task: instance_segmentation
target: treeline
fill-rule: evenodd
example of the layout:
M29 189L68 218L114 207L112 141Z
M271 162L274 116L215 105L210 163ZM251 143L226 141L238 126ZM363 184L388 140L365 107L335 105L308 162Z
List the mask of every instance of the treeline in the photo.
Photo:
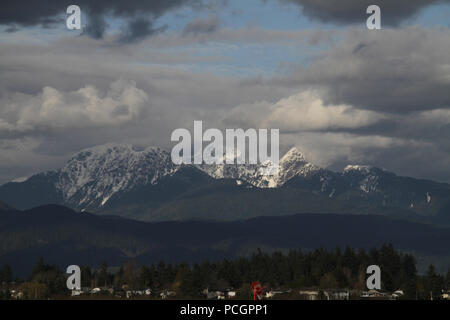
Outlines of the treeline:
M450 290L450 271L445 275L439 275L431 264L426 275L417 275L415 258L411 255L398 252L390 245L384 245L378 249L364 250L355 250L348 247L343 250L338 248L332 251L321 249L311 251L293 250L285 254L278 252L267 254L260 251L251 256L217 262L204 262L191 265L185 263L173 264L160 263L155 265L143 266L133 261L128 262L114 271L104 263L98 270L82 266L82 287L105 287L126 288L130 290L141 290L149 288L154 291L163 290L173 290L177 292L177 297L200 298L204 289L219 290L234 288L244 296L249 295L250 285L253 281L259 281L268 289L288 288L293 289L309 288L366 290L366 270L368 265L378 265L381 269L382 290L391 292L402 289L407 299L429 299L431 292L434 297L439 297L443 290ZM65 295L69 294L66 285L66 275L59 267L46 264L41 258L34 268L29 278L25 280L15 279L19 287L29 299L38 294L40 296ZM0 283L8 283L12 281L12 270L6 266L0 271Z

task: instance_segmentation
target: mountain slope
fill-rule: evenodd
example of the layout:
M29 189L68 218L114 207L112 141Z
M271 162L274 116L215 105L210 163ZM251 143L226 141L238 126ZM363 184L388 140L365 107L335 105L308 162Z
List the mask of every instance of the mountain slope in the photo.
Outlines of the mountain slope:
M57 189L57 185L59 177L57 172L43 172L35 175L23 182L11 182L4 185L0 186L0 200L4 201L17 209L25 209L46 204L60 204L64 203L62 193Z
M320 247L331 249L348 245L357 248L366 248L377 247L388 241L401 250L415 253L421 257L433 256L444 265L448 266L449 257L450 229L434 228L428 225L386 218L382 216L311 214L277 217L261 217L243 221L216 223L212 222L180 222L146 223L115 217L103 217L86 213L81 215L66 208L52 205L32 209L27 211L5 212L0 215L0 261L11 264L14 270L22 274L27 274L40 256L50 263L55 263L64 268L71 264L99 266L103 261L114 266L131 259L144 263L156 263L163 259L166 263L183 261L192 262L207 259L213 260L234 257L254 252L260 247L267 250L297 248L311 249Z
M450 215L449 207L450 201L450 185L431 181L398 176L385 170L367 166L348 166L341 174L322 169L307 177L297 176L285 183L284 187L306 189L328 195L329 197L352 203L356 206L378 208L398 208L402 210L407 210L416 215L426 218L448 219Z
M119 193L125 193L131 190L142 186L155 185L164 176L173 174L177 169L172 164L169 153L159 148L150 147L140 151L129 145L122 145L108 144L92 148L86 149L76 154L59 170L35 175L23 182L12 182L0 187L0 199L4 199L16 207L22 209L51 203L58 204L63 204L80 211L87 210L98 210L106 204L110 198Z
M0 199L16 208L23 209L46 204L61 204L79 211L89 211L97 214L122 216L147 221L160 221L202 219L227 221L265 215L286 215L298 213L340 213L383 214L423 221L450 224L450 186L446 184L398 176L388 171L367 166L348 166L343 172L336 172L321 168L309 163L300 151L294 147L281 158L279 171L273 176L261 175L263 165L253 165L173 166L169 153L159 148L149 148L138 150L130 145L109 144L84 150L76 154L59 170L37 174L22 182L13 182L0 186Z
M151 147L141 151L136 150L130 145L114 145L110 144L85 150L75 155L63 168L58 171L59 179L56 188L61 191L65 203L75 208L87 210L99 208L107 203L111 197L120 192L126 192L136 187L156 184L161 178L177 171L170 160L170 154L159 148Z

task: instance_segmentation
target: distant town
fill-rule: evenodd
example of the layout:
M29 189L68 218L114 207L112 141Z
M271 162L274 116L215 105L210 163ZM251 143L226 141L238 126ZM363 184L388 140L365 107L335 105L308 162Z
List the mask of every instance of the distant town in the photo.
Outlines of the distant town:
M280 252L269 254L259 251L251 256L217 262L205 261L190 265L184 263L174 264L161 263L154 265L146 266L130 261L119 267L112 267L104 263L99 268L81 267L81 287L69 290L66 283L68 276L63 269L55 265L47 264L42 257L37 262L28 278L14 277L14 271L6 264L0 270L0 299L123 299L180 300L184 299L247 300L259 299L294 300L450 300L450 269L446 275L437 273L433 265L430 265L426 274L417 274L416 261L412 255L397 252L391 245L384 245L378 249L356 251L348 247L343 250L338 248L332 251L317 249L313 251L292 250L284 254ZM381 290L367 290L365 267L370 263L375 263L381 267ZM252 289L253 281L259 281L261 288L257 295Z

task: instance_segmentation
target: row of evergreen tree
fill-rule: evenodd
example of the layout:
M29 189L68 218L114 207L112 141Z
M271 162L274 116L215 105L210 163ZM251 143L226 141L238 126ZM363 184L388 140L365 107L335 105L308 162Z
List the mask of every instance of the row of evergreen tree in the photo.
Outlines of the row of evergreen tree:
M348 247L343 250L338 248L332 251L317 249L312 251L292 250L285 254L278 252L267 254L259 251L251 256L217 262L206 261L191 265L185 263L173 264L160 263L155 265L143 266L133 261L128 262L116 270L109 269L106 263L97 269L82 266L82 287L113 287L120 288L124 286L132 290L150 289L157 290L169 289L177 291L179 297L201 297L204 289L219 290L232 288L247 292L252 281L260 281L265 287L274 289L281 288L299 289L306 288L366 290L366 268L370 265L378 265L381 269L382 290L393 292L401 288L405 293L405 298L414 299L426 299L432 292L434 297L440 296L442 290L450 290L450 271L445 275L438 274L432 264L425 275L418 275L414 255L397 252L392 245L384 245L377 249L366 250L355 250ZM46 264L43 259L39 259L28 280L14 279L19 283L40 285L40 289L47 295L69 294L66 285L66 276L62 270L56 266ZM0 272L0 283L10 283L13 279L13 272L10 267L4 266Z

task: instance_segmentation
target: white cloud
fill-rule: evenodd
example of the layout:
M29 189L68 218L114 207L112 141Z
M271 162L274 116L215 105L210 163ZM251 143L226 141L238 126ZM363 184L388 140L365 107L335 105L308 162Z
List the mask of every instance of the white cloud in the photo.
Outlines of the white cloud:
M267 118L264 122L267 127L274 127L290 131L315 130L348 129L359 128L376 123L383 118L383 115L375 112L356 109L348 105L325 105L319 94L315 91L308 90L281 100L271 107L271 111Z
M75 91L63 92L51 87L44 87L41 93L34 95L15 93L1 100L2 109L0 111L0 132L30 132L43 129L61 129L80 128L96 126L110 126L123 124L138 118L143 112L149 101L148 94L137 88L134 82L121 79L110 84L109 88L104 94L94 86L86 86Z
M254 126L262 128L277 128L283 131L311 131L341 129L350 129L361 128L376 123L385 117L381 114L372 111L360 110L348 105L326 105L317 91L310 90L306 90L299 93L280 100L273 104L264 101L255 103L251 105L247 104L237 106L227 117L227 121L235 121L239 123L247 122Z
M448 109L434 109L436 110L425 111L420 113L415 120L427 123L427 124L436 126L437 125L446 125L450 124L450 110Z
M30 42L22 36L14 42L14 34L0 35L0 123L0 183L10 178L28 175L46 168L82 148L107 142L121 142L170 147L170 132L179 127L191 128L194 120L203 120L206 127L225 128L250 128L278 127L282 130L281 145L301 145L312 162L326 166L338 162L370 163L412 176L422 168L424 177L450 181L448 140L450 117L447 110L450 63L448 28L433 29L418 27L402 29L387 29L380 33L370 33L356 28L341 30L268 30L252 27L237 29L220 29L198 37L166 32L137 44L118 46L108 39L97 41L84 37L66 37L59 39L36 37L39 41ZM294 68L289 60L283 61L288 66L271 77L264 76L251 78L244 74L218 72L222 66L244 70L241 64L236 65L226 54L234 50L240 58L239 50L258 49L264 54L250 57L258 65L267 63L265 56L272 56L274 46L281 52L299 48L298 68ZM1 142L18 142L25 138L36 139L27 151L11 151ZM108 88L109 84L123 75L137 82L119 81L118 89ZM317 46L306 54L310 43ZM16 164L19 156L24 164Z

